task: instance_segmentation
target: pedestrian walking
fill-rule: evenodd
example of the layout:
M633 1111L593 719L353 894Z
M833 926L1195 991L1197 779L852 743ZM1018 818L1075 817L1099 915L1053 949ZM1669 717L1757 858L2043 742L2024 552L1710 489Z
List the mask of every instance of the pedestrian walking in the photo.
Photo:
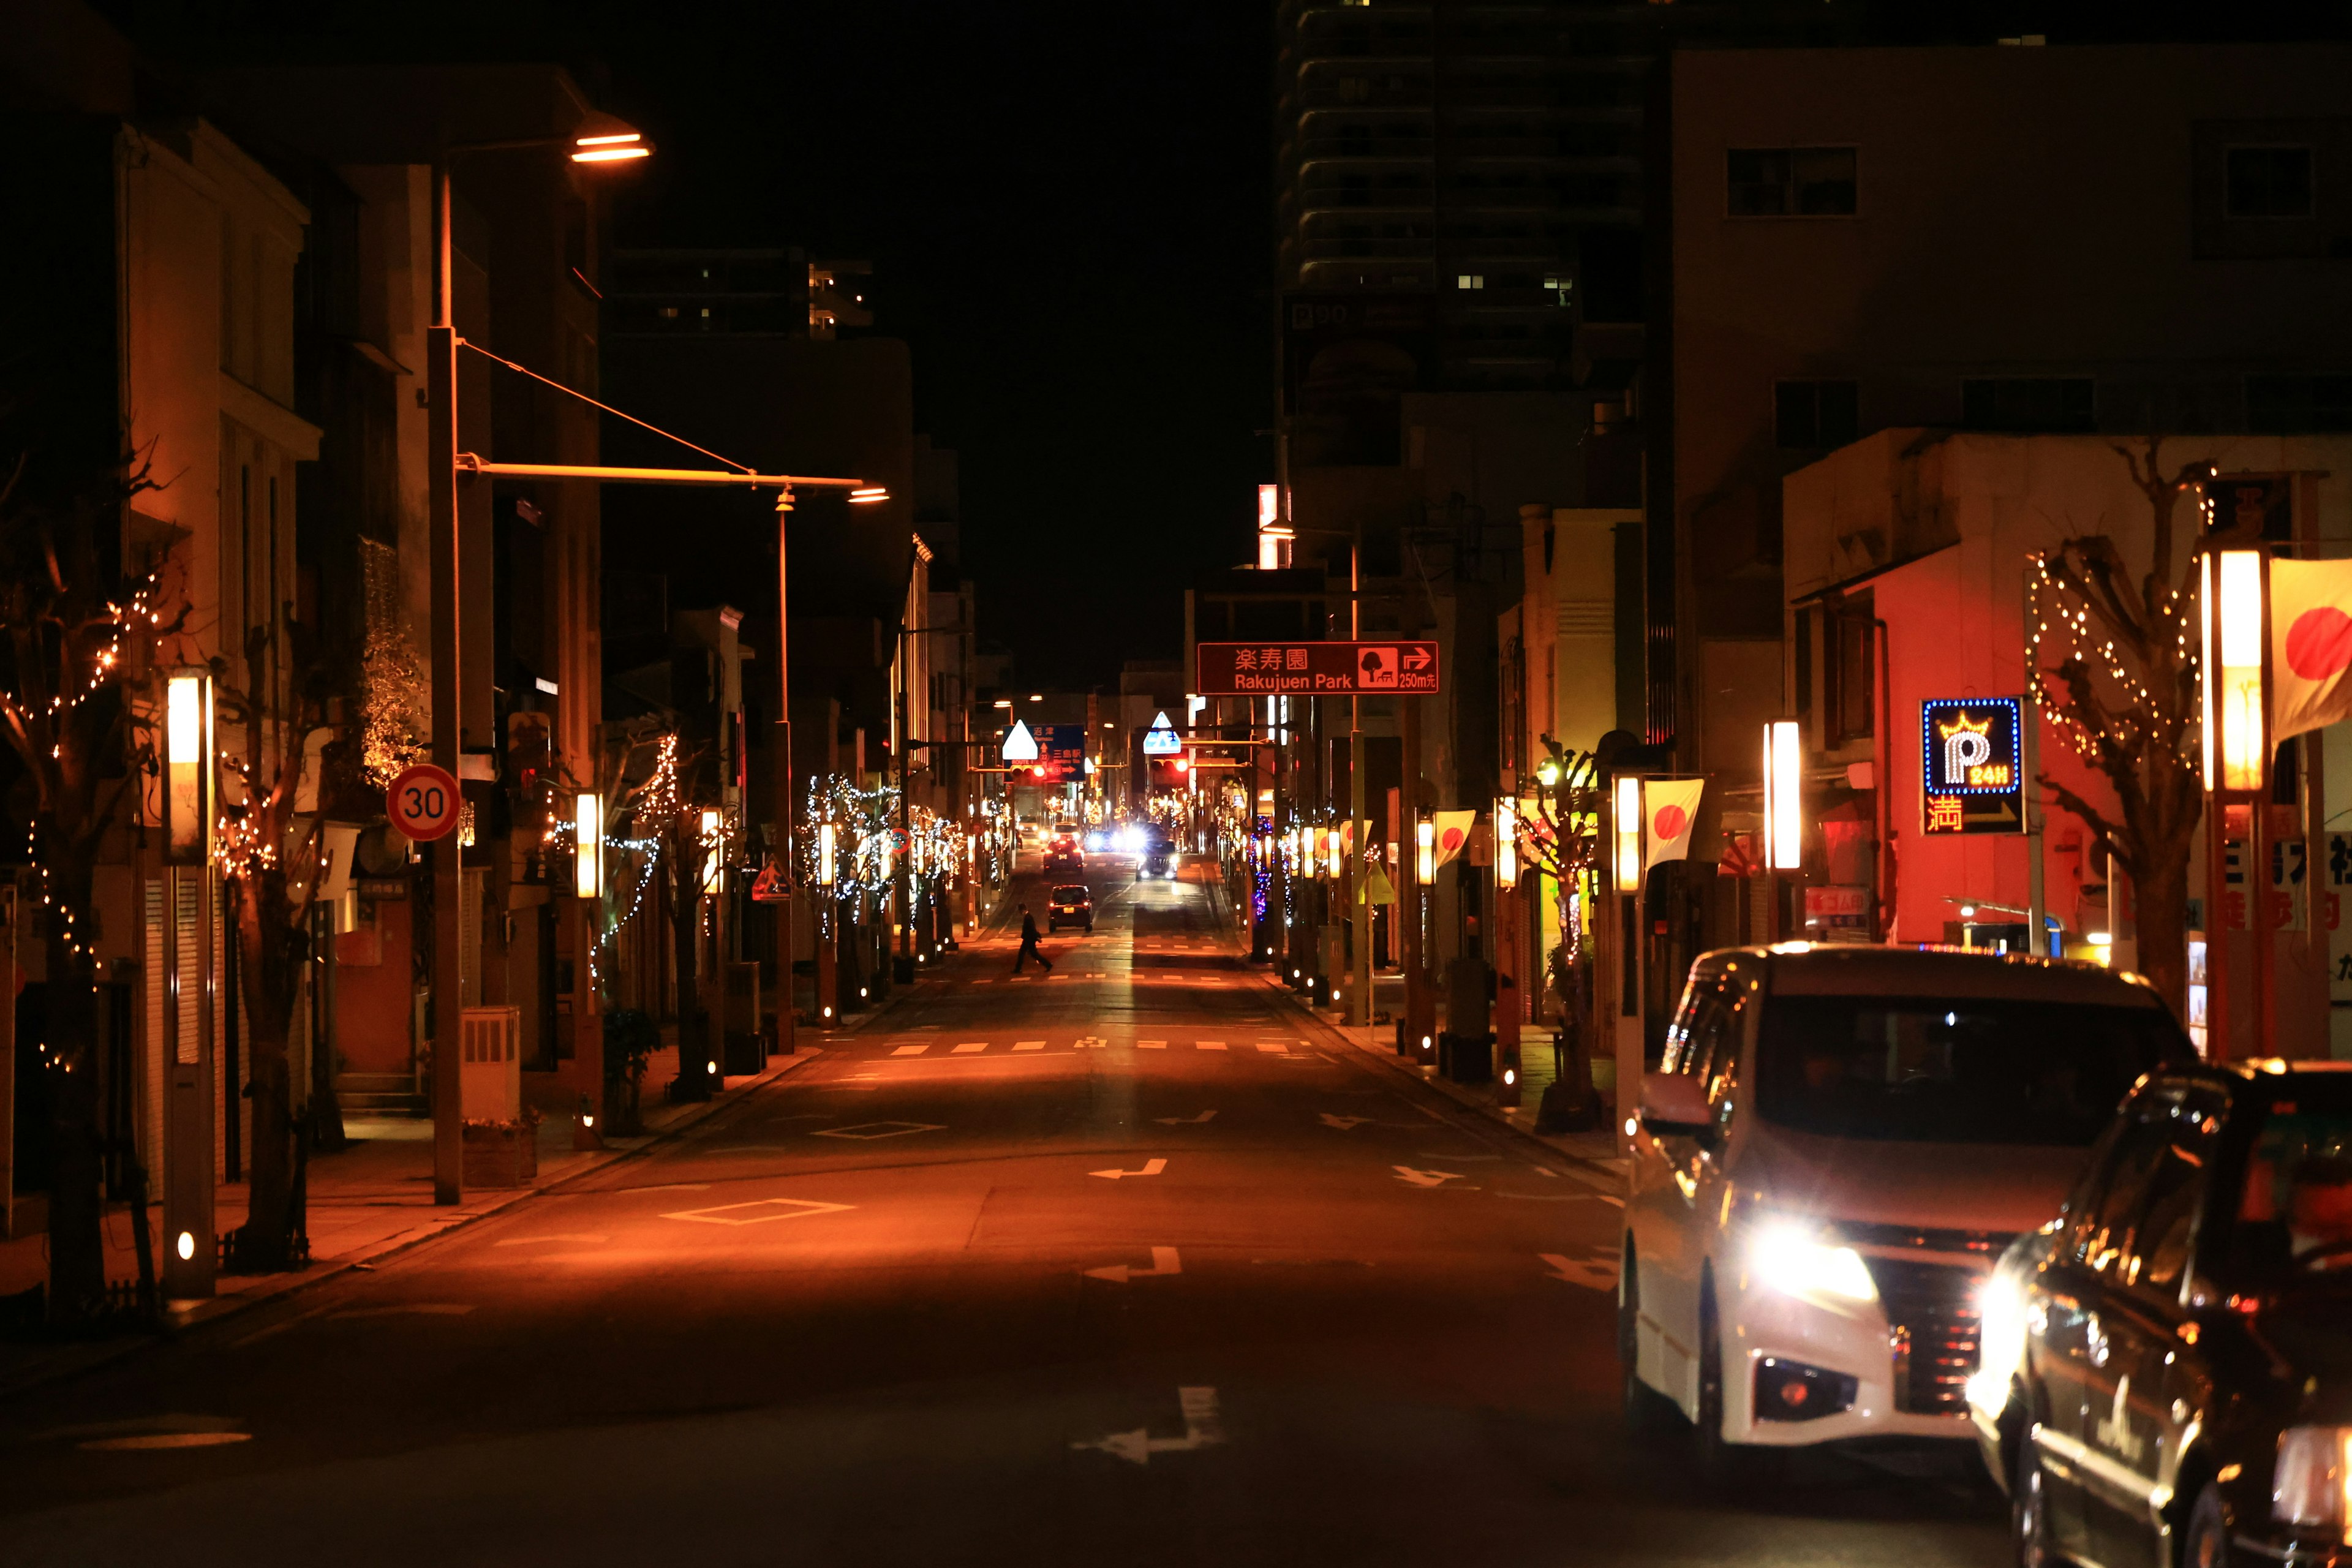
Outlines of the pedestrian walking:
M1046 973L1050 973L1055 966L1038 948L1039 931L1034 917L1027 905L1024 905L1020 946L1013 971L1018 975L1025 960L1034 957Z

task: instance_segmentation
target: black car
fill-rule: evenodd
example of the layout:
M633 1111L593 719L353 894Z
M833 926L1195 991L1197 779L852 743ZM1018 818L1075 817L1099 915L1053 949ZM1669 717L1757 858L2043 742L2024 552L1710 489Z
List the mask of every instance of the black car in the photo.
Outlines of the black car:
M1046 876L1084 874L1085 856L1074 838L1057 837L1049 844L1043 854L1042 871Z
M1049 896L1047 929L1050 934L1066 924L1082 926L1087 934L1091 934L1093 908L1089 890L1083 883L1053 886Z
M2352 1566L2352 1063L2270 1061L2156 1072L2141 1081L2101 1139L2059 1216L2011 1246L1980 1298L1983 1370L1970 1382L1970 1410L1988 1467L2010 1493L2013 1536L2021 1565L2074 1560L2111 1568L2220 1568L2233 1563Z

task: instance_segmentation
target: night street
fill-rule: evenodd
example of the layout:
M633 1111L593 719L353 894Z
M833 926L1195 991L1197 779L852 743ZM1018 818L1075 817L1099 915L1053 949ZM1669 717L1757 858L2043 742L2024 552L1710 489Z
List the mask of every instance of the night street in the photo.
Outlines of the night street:
M684 1138L359 1275L348 1275L12 1407L5 1416L5 1559L14 1565L126 1561L166 1549L184 1562L624 1562L699 1542L726 1561L1159 1563L1681 1563L1980 1564L2000 1559L2000 1516L1967 1458L1805 1459L1789 1488L1748 1508L1702 1500L1671 1442L1644 1450L1621 1430L1612 1334L1617 1184L1468 1114L1307 1019L1238 961L1201 887L1097 877L1097 933L1052 938L1053 978L1010 977L1003 942L978 942L866 1030L826 1038L821 1057ZM120 1450L92 1441L153 1432L236 1434L220 1447Z

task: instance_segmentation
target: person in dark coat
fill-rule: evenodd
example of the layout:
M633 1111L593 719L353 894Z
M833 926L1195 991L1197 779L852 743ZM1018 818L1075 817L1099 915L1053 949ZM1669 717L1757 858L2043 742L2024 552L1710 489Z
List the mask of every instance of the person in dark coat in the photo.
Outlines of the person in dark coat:
M1023 908L1023 921L1020 944L1013 972L1019 974L1025 960L1034 957L1047 973L1055 967L1038 948L1039 932L1034 918L1025 904Z

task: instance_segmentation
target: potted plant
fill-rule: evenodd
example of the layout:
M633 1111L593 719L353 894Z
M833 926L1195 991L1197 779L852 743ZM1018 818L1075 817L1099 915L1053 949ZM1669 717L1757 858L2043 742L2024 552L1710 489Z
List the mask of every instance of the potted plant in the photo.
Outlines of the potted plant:
M463 1181L469 1187L520 1187L537 1174L536 1133L541 1118L537 1110L526 1107L520 1117L511 1120L467 1119L462 1122Z

